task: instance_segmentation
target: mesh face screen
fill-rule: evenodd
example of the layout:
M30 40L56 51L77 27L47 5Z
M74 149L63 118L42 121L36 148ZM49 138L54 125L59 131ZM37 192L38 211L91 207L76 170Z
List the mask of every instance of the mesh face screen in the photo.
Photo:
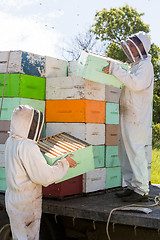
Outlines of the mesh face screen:
M130 50L126 43L123 41L120 43L122 49L127 57L131 63L135 61L133 55Z
M35 141L38 141L41 133L42 132L43 120L43 114L44 113L40 112L40 122L39 123L37 135Z
M33 120L32 121L30 131L29 130L28 138L33 140L35 136L36 132L37 124L38 124L38 120L39 116L38 111L34 110Z

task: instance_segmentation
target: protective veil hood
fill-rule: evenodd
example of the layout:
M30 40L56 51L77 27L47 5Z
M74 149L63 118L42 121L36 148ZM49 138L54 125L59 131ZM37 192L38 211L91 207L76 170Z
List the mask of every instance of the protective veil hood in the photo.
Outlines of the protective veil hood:
M15 136L20 137L26 139L31 139L35 141L38 141L42 130L44 121L43 114L43 113L27 105L19 105L13 112L11 120L10 132L10 136Z
M138 45L132 40L133 37L137 37L143 45L146 55L148 55L148 53L150 49L151 45L151 41L147 34L145 32L141 31L137 33L132 35L125 41L121 41L120 46L121 44L121 47L125 54L128 58L131 63L135 62L136 60L131 51L127 43L128 42L130 41L134 45L137 50L139 54L139 56L142 60L144 57L141 52Z
M136 36L137 36L142 43L145 50L145 51L147 55L149 51L151 46L151 41L147 34L145 32L141 31L133 35Z

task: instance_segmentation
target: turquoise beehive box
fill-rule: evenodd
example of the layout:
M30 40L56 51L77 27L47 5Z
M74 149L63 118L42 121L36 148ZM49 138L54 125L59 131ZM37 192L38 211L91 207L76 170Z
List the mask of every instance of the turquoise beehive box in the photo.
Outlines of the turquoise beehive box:
M1 120L11 120L11 118L13 111L17 106L22 105L28 105L44 113L45 113L45 101L43 100L32 99L24 98L4 98L3 101L1 117ZM2 98L0 98L0 103L1 105Z
M6 181L5 168L4 167L0 167L0 191L5 191L7 188Z
M107 85L119 88L123 87L122 86L122 84L115 76L107 74L102 71L102 69L108 65L108 62L106 61L111 61L115 62L120 65L123 69L128 70L128 65L125 64L119 61L109 58L94 54L82 51L80 58L78 59L77 74L83 78L93 81L101 83Z
M67 155L71 154L75 155L72 158L76 161L77 165L75 168L69 168L67 174L60 180L57 182L61 182L66 180L80 175L93 170L95 166L94 164L93 147L87 143L76 138L66 133L62 133L46 138L44 138L39 140L38 145L46 160L48 164L52 166L53 165L59 160L62 158L66 157Z

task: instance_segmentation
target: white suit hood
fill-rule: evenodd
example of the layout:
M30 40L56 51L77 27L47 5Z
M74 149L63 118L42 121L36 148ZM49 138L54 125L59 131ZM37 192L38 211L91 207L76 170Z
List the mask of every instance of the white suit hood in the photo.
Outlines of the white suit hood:
M147 34L145 32L141 31L133 35L135 36L139 37L138 38L142 43L145 50L145 51L147 55L149 51L151 46L151 41Z
M19 105L13 112L11 120L10 132L10 136L15 137L20 137L24 139L31 139L35 141L38 141L39 138L41 133L44 121L43 116L43 114L39 111L27 105Z

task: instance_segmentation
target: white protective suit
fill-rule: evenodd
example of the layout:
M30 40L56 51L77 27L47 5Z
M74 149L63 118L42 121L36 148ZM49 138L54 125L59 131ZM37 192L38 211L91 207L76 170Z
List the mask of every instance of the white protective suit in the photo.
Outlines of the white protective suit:
M124 85L120 98L120 117L119 150L119 155L121 163L122 168L122 172L124 180L128 187L136 192L141 195L148 194L149 190L148 174L148 170L147 168L148 164L145 155L145 147L151 126L152 118L152 104L153 92L154 76L153 67L151 61L151 56L147 54L143 59L138 58L133 64L130 72L125 71L115 63L111 63L109 71L121 81ZM146 41L142 42L145 48L145 42Z
M69 167L69 162L65 159L59 160L56 165L52 166L47 165L46 161L39 149L35 141L28 138L30 132L30 128L33 123L34 116L38 112L38 123L34 132L34 139L38 140L43 124L40 125L40 112L35 110L28 106L20 106L14 110L11 121L11 130L10 137L7 139L5 152L6 170L7 188L5 197L6 209L9 216L13 238L15 240L39 240L39 235L40 223L42 208L42 185L46 186L62 178L66 174Z

